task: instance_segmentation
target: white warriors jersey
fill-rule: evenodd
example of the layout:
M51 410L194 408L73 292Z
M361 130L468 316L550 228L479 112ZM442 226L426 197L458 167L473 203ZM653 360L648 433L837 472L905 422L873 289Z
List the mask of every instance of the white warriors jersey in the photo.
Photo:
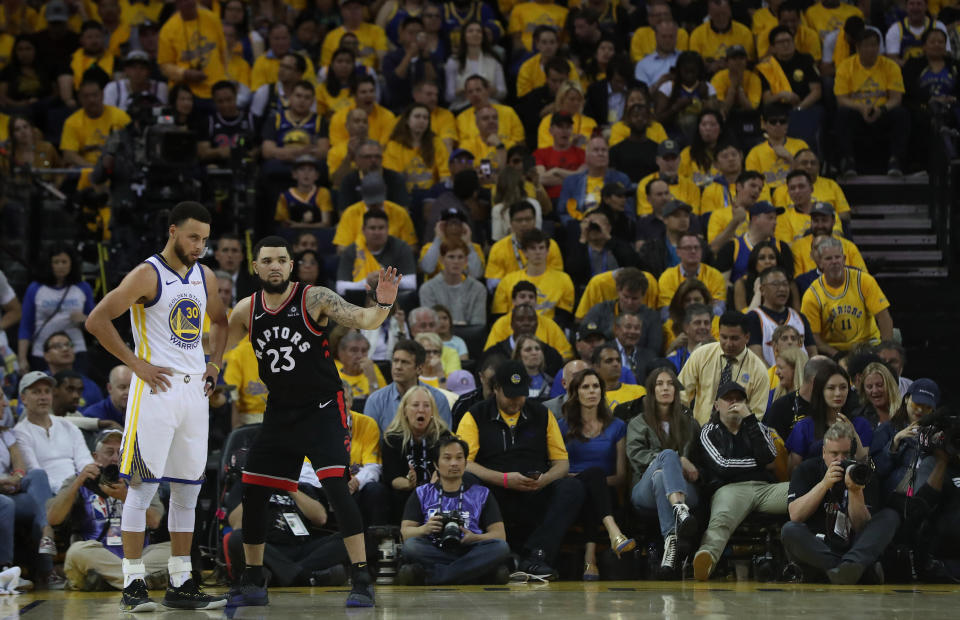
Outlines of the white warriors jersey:
M759 308L757 308L751 311L756 313L760 320L762 331L762 350L764 360L768 366L772 367L776 363L773 345L773 333L780 325L772 318ZM801 347L804 347L803 343L805 336L805 330L803 321L800 314L793 309L788 307L788 317L785 324L794 327L800 334Z
M156 297L146 303L133 305L130 311L137 357L157 366L169 368L178 373L195 374L205 372L206 363L201 341L203 320L207 299L205 276L201 265L197 262L183 278L156 253L144 261L154 268L158 276L158 288Z

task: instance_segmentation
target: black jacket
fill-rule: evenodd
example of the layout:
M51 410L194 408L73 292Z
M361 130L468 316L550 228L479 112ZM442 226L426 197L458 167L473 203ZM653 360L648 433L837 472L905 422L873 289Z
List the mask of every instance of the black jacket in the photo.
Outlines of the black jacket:
M515 427L509 427L500 416L495 397L491 397L473 407L470 412L477 426L479 443L476 463L493 470L506 472L517 471L522 472L535 471L546 472L549 468L549 455L547 430L549 419L552 415L541 403L528 399L521 410L520 417Z
M702 483L712 491L731 483L750 481L774 482L773 474L765 468L776 459L777 451L771 430L757 420L756 416L751 414L742 421L739 431L736 435L732 434L722 422L712 419L703 426L695 446L693 462L700 468Z

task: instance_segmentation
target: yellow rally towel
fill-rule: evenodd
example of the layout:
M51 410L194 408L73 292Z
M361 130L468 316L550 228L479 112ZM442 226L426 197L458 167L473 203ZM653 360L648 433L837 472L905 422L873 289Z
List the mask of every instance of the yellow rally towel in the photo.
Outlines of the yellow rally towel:
M788 79L776 58L771 55L766 59L756 65L756 69L766 78L770 86L771 92L775 95L784 92L791 92L792 88Z

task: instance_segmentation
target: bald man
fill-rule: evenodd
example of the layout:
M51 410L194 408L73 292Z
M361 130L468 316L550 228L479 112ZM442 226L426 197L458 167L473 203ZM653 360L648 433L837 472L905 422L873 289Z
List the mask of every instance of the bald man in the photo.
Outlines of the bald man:
M83 412L84 416L114 422L121 427L123 426L129 390L132 379L132 371L127 366L119 365L110 370L107 386L108 397L86 408Z
M590 366L583 360L572 360L564 365L562 372L561 381L564 391L558 396L543 403L554 415L558 420L563 417L562 408L568 397L567 389L573 376Z

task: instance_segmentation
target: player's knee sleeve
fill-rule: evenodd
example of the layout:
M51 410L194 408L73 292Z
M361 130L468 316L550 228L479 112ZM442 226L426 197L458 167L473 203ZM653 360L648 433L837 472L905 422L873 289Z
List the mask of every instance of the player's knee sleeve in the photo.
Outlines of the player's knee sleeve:
M195 524L195 511L200 490L200 484L188 484L172 482L170 486L171 493L169 505L168 528L170 532L192 532Z
M345 478L327 478L322 481L323 488L337 517L338 522L343 537L346 538L363 532L362 516L357 502L350 493Z
M242 517L243 543L252 545L256 545L265 543L267 527L268 503L274 490L270 488L253 484L244 484L242 504L243 508Z
M121 531L142 532L146 530L146 511L149 507L152 499L157 491L160 483L152 482L142 482L137 485L129 487L123 505L121 524Z

